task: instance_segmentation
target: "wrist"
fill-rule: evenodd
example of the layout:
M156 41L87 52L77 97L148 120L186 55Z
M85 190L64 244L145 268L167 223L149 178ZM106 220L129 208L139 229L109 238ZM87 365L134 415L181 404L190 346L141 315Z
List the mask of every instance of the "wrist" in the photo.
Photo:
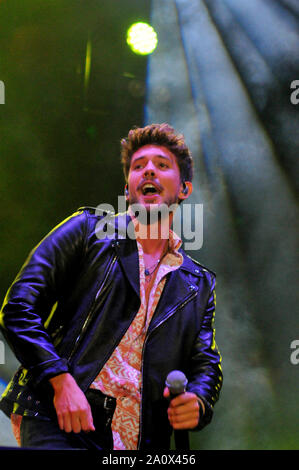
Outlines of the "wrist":
M200 408L200 416L202 417L205 413L205 405L202 399L198 397L197 398Z
M73 377L68 373L62 373L58 375L50 378L49 381L52 386L55 392L59 390L69 383L74 381Z

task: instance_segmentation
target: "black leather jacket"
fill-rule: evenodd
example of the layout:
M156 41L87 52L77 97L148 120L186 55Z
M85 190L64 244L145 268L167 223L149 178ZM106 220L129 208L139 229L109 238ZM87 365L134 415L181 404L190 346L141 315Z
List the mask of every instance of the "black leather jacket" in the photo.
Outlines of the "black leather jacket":
M138 254L136 241L126 236L126 228L131 219L126 213L113 217L99 216L93 208L81 208L51 231L30 254L7 294L1 312L1 325L4 336L21 364L2 397L0 407L8 416L12 412L27 415L37 415L46 418L54 415L53 394L48 378L64 372L71 372L82 390L86 391L120 341L140 308ZM188 379L188 390L202 398L206 406L206 414L199 420L198 430L210 422L214 405L218 398L222 382L221 358L215 342L213 325L215 309L215 275L189 257L181 250L184 260L180 268L169 274L161 297L148 329L142 353L142 400L141 404L139 448L168 449L171 431L166 412L168 403L163 397L165 378L170 371L176 369L183 371ZM114 224L113 236L109 230ZM110 235L103 239L104 231Z

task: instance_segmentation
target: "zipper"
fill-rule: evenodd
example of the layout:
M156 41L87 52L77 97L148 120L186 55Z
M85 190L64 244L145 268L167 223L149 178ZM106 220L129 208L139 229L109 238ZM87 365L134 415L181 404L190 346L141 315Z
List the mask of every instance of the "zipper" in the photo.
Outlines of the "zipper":
M75 343L71 352L69 356L68 357L68 361L70 361L75 353L79 343L85 333L93 315L97 305L97 301L100 295L103 291L104 286L111 271L114 264L115 264L118 255L114 255L112 258L105 274L105 276L98 290L96 295L92 306L84 322L81 330L75 341Z
M144 353L147 341L149 337L152 333L154 331L163 323L169 319L177 311L182 308L188 303L196 297L198 291L197 291L190 293L187 297L184 302L173 309L168 313L167 317L163 318L150 332L146 337L143 346L142 350L141 369L141 387L140 391L141 399L140 407L139 422L139 436L137 448L138 449L140 448L141 438L142 424L143 402L142 396L143 394L143 373L144 357Z

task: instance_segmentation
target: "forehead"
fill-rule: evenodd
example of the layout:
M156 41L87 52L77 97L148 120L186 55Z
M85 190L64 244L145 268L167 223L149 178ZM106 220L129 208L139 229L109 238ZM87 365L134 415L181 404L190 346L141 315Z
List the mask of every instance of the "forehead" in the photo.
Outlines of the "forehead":
M149 144L139 148L136 152L133 153L131 160L131 162L135 161L136 159L143 158L152 158L156 157L165 158L172 161L172 162L177 163L176 156L166 147L158 145L150 144Z

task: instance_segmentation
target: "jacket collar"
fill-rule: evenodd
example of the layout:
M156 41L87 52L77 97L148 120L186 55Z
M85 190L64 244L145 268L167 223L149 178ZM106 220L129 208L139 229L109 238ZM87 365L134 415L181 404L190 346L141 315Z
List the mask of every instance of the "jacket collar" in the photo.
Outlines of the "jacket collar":
M139 265L138 251L136 241L133 237L134 228L132 220L129 214L127 212L117 214L112 222L115 228L115 236L112 241L112 245L116 251L120 262L123 268L124 273L138 297L140 296ZM197 284L191 282L188 278L188 273L201 278L203 275L202 271L186 253L181 247L179 251L183 257L183 263L179 268L171 273L168 278L158 306L160 311L169 311L178 304L188 297L189 294L198 290ZM128 230L132 230L132 233L128 237ZM175 291L176 295L172 295Z

